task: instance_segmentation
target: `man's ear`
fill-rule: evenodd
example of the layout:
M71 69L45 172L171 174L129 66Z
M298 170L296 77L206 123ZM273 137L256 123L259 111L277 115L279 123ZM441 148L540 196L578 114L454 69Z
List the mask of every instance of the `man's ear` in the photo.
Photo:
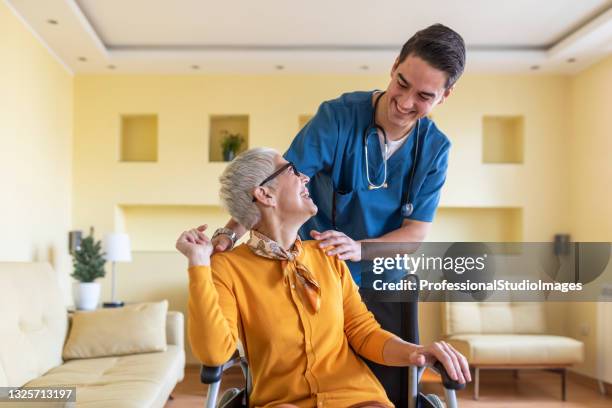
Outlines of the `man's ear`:
M445 89L443 94L439 102L438 101L438 105L442 104L450 95L454 89L455 87L454 83L451 87Z
M253 193L253 197L259 202L265 206L272 207L276 207L276 201L274 197L270 194L266 187L262 186L259 186L254 189Z

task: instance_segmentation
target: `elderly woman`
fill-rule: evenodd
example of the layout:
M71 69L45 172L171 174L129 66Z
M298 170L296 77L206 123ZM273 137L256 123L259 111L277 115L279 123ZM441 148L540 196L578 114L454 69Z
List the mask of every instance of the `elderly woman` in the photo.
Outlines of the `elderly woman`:
M393 407L380 383L359 356L384 365L395 366L432 364L436 359L443 363L452 378L460 382L471 381L466 359L449 345L441 341L426 347L408 343L381 328L364 304L347 267L337 256L328 256L316 241L300 242L297 231L305 221L316 213L317 208L309 196L306 186L309 180L274 150L258 147L243 153L230 163L221 177L221 199L233 217L251 230L250 239L230 252L219 253L211 258L213 249L204 225L181 234L176 244L177 249L189 259L189 338L194 355L207 366L221 365L230 358L240 340L246 352L253 380L250 404L257 407Z

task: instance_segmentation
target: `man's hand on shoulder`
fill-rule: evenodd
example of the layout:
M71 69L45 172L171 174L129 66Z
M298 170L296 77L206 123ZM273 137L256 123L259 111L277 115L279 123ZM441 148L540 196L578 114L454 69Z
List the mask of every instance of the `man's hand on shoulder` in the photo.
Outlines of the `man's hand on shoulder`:
M318 244L319 248L323 249L328 256L336 256L341 260L348 260L356 262L361 261L361 243L353 240L345 234L339 231L331 230L320 232L314 230L310 232L311 237L319 242Z

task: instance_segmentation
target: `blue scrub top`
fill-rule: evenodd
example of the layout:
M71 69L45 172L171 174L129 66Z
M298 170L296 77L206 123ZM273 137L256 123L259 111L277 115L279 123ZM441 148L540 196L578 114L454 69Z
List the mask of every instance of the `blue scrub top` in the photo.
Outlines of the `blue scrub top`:
M416 125L406 141L388 160L387 188L369 190L365 171L364 134L371 122L373 112L372 91L346 93L336 99L324 102L320 106L316 114L298 134L283 157L294 163L299 171L309 176L311 180L308 186L311 197L318 208L318 213L306 222L300 231L301 239L312 239L309 233L312 229L322 232L333 228L356 240L378 237L399 228L402 224L401 207L408 188L414 153ZM451 143L429 118L421 118L418 127L420 144L418 165L415 171L410 199L415 209L409 219L432 222L439 201L441 189L445 181ZM368 137L368 155L371 181L379 185L383 179L383 164L380 143L375 129L371 128L371 133ZM359 263L347 262L356 283L361 284L361 277ZM335 227L331 222L335 206Z

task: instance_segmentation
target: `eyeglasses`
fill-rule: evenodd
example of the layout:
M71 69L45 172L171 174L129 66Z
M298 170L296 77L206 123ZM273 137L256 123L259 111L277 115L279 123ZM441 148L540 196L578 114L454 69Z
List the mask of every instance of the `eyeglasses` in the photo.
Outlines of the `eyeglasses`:
M263 186L263 185L272 180L283 173L284 172L289 168L291 168L295 176L300 177L300 173L292 162L288 162L272 174L263 180L258 186L259 187ZM252 201L255 202L257 201L255 197L253 197Z

